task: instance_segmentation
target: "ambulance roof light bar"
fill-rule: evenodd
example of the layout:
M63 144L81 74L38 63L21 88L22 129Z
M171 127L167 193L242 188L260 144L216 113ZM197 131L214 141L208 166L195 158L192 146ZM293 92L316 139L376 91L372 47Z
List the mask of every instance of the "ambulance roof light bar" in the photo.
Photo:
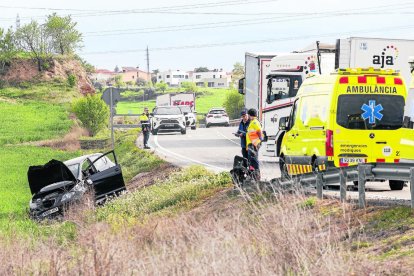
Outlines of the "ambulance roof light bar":
M354 75L365 74L384 75L399 75L399 71L398 70L388 69L375 69L372 67L368 67L370 68L355 68L339 69L337 70L337 74L342 75Z

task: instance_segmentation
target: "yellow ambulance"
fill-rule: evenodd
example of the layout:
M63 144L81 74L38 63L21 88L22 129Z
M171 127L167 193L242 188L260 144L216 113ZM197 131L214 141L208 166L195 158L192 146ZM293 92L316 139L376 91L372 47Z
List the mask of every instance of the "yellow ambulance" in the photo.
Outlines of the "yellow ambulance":
M282 175L297 175L318 170L322 171L330 167L342 167L355 166L361 163L372 163L383 162L396 163L400 162L401 156L407 156L401 149L400 140L406 134L403 126L405 102L407 95L407 90L402 77L396 71L369 68L365 69L340 69L335 73L310 77L300 87L289 117L279 119L279 129L286 132L283 137L279 162ZM404 181L390 180L390 187L394 190L403 189Z

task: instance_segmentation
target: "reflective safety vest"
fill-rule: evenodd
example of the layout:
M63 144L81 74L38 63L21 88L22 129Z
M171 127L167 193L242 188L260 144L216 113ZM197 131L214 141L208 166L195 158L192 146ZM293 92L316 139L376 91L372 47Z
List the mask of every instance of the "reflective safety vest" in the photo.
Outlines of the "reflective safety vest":
M149 131L150 129L150 124L148 116L146 114L142 114L142 116L141 114L139 118L141 125L142 132L143 131Z
M260 138L262 137L261 128L260 122L255 118L256 119L251 120L249 125L247 129L246 142L246 146L250 145L248 144L254 144L252 145L257 146L261 143L261 139Z

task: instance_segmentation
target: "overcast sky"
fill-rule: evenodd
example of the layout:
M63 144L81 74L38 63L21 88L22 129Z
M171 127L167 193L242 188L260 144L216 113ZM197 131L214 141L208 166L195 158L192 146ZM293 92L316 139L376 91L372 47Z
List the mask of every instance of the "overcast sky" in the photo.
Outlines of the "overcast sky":
M354 36L381 37L414 39L414 1L356 0L341 1L331 0L240 0L236 1L232 0L162 0L142 1L120 0L116 1L88 0L53 1L49 0L0 0L0 27L15 26L16 16L20 15L22 25L28 23L32 19L43 22L46 15L56 12L60 15L72 14L74 21L78 22L78 28L84 35L83 48L80 52L81 56L96 67L114 70L114 66L137 66L146 71L146 47L149 46L150 68L163 70L174 69L190 70L199 66L206 66L211 69L220 68L230 71L235 62L244 62L244 52L288 52L300 49L317 40L334 44L336 39Z

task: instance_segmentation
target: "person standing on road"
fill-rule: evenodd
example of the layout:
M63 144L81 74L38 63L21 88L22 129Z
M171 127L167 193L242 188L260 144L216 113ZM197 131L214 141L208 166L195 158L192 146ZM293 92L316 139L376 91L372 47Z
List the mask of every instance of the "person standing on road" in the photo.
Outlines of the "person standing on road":
M143 137L144 149L150 149L149 145L148 147L148 143L150 132L150 125L148 109L146 106L144 109L144 111L140 117L139 117L141 125L141 129L143 134Z
M250 166L253 167L256 172L257 180L260 180L260 174L259 161L258 157L262 139L263 136L260 123L257 118L257 111L253 108L248 110L248 114L250 118L250 122L247 129L246 139L246 143L248 154L248 158Z
M246 111L245 110L241 112L241 119L238 130L235 134L238 137L240 137L240 141L242 156L247 159L248 159L248 152L246 146L246 137L247 129L249 125L250 121Z

